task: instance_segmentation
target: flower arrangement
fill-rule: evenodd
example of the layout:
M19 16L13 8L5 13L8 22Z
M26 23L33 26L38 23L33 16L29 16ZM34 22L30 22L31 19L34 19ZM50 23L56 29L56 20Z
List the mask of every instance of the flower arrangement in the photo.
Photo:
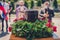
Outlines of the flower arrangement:
M52 23L48 23L48 21L46 20L41 21L43 20L36 20L35 22L31 22L20 20L17 21L12 24L12 34L13 34L18 37L24 37L28 40L33 40L35 38L43 38L52 37L53 35L52 34L55 30L56 32L56 25L55 27Z

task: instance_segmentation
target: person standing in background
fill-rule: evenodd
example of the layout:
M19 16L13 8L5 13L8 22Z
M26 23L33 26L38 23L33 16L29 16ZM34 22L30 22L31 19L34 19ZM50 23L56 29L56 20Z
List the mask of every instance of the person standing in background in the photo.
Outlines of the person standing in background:
M48 19L49 20L47 21L52 22L52 17L54 17L54 11L52 7L50 7L50 5L48 1L46 1L45 4L46 7L45 10L48 11L48 16L49 14Z
M8 18L7 14L9 13L8 8L9 10L8 2L7 4L4 0L3 2L3 6L6 12L5 20L6 22L6 33L8 33ZM4 19L1 21L3 21L3 25L4 25ZM4 27L5 26L3 26L3 27Z
M43 17L47 17L48 21L48 22L52 22L52 17L54 17L54 11L51 7L50 9L50 5L48 1L47 0L44 4L43 8L45 9L41 10L41 15L42 13ZM47 13L47 14L46 15L46 13Z
M6 11L0 2L0 17L2 21L2 33L4 33L4 19L6 22L6 31L7 33L8 23L7 19L8 20L6 13Z
M25 18L25 13L27 9L24 5L24 1L20 0L22 1L19 1L19 5L16 9L16 19L23 18Z
M9 6L7 2L3 1L3 5L5 9L7 14L10 12L7 10L9 10Z
M9 21L11 21L10 18L11 20L10 16L11 18L12 10L12 6L10 2L11 1L8 2L9 8L9 14L8 12L9 16Z

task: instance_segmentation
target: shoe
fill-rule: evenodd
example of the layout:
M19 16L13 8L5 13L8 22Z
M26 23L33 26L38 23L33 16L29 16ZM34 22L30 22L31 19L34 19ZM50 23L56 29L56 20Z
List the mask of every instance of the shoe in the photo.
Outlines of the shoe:
M4 32L5 31L2 31L2 35Z
M9 34L8 31L9 30L6 30L6 34Z

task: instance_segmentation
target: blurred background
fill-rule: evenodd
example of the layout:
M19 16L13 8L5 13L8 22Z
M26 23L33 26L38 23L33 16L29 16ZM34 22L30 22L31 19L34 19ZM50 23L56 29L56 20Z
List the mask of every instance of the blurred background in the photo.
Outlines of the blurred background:
M33 9L31 8L40 10L41 8L41 7L45 1L49 1L51 9L52 8L53 8L55 16L53 19L54 25L58 26L57 27L57 33L56 31L53 37L56 39L60 40L60 0L24 0L25 4L25 6L29 9ZM10 1L12 6L12 11L13 11L11 15L11 22L9 22L9 27L10 25L13 21L15 17L15 8L20 4L18 2L21 0L0 0L1 4L3 1L9 2L7 1ZM8 35L4 36L0 36L0 40L9 40L11 33ZM1 21L0 23L0 30L1 28Z

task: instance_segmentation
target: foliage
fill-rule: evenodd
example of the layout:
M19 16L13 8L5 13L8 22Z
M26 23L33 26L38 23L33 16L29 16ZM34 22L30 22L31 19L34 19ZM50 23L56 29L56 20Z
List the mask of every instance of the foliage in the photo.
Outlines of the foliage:
M41 6L41 0L38 0L38 2L37 6Z
M53 4L54 8L58 8L58 5L57 0L54 0Z
M50 28L46 26L47 20L42 20L44 21L37 20L34 22L33 23L31 22L19 20L19 21L14 22L12 26L13 26L12 29L12 33L19 37L24 37L28 39L26 40L32 40L34 38L41 38L52 37L52 32L51 28Z

